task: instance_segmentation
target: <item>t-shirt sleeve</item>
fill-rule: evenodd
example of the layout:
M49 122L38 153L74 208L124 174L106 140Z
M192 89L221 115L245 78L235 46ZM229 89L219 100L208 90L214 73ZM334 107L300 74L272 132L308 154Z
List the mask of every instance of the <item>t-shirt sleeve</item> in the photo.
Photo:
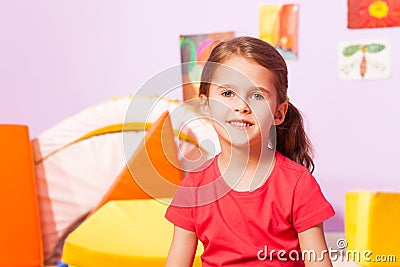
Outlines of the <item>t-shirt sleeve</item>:
M166 219L175 225L184 229L195 232L196 231L195 226L194 218L195 198L195 188L190 186L189 182L191 178L191 174L188 174L184 179L181 184L178 188L170 205L167 209L165 216Z
M295 187L294 193L293 204L293 225L297 232L301 232L310 228L326 220L334 215L335 213L334 209L324 196L319 185L313 176L306 170L299 179Z

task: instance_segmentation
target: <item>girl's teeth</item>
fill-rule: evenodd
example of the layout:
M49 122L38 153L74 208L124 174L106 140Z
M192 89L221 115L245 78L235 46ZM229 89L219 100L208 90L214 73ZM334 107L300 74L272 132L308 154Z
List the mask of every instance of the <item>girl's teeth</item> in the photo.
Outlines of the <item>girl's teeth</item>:
M238 127L248 127L251 125L249 123L235 122L230 122L230 124L231 124Z

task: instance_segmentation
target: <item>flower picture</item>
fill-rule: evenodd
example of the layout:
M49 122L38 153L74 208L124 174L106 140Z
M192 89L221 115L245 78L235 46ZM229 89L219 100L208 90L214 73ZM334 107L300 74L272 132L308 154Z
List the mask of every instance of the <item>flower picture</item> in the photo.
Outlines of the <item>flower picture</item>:
M374 28L391 27L400 26L400 0L348 0L348 28L354 29L365 28Z

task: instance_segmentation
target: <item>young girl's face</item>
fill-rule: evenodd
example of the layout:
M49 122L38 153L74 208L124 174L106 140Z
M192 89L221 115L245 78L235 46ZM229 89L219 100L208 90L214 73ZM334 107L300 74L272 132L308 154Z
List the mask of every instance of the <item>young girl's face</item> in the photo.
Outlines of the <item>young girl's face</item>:
M277 103L277 93L274 84L274 73L267 69L240 56L232 56L216 69L212 79L212 84L210 85L208 98L202 94L201 99L201 104L203 112L212 120L214 128L219 136L221 142L227 143L234 146L247 146L258 145L262 142L267 145L271 125L277 125L283 122L287 108L287 102Z

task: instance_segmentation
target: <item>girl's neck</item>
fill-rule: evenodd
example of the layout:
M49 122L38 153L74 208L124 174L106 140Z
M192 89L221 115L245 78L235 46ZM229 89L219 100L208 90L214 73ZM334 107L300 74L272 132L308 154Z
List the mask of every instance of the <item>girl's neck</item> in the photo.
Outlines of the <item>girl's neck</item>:
M268 177L273 168L275 156L275 152L266 146L243 147L239 148L230 146L225 146L221 145L221 153L218 159L218 165L225 180L233 189L240 191L247 191L256 189L262 185Z

